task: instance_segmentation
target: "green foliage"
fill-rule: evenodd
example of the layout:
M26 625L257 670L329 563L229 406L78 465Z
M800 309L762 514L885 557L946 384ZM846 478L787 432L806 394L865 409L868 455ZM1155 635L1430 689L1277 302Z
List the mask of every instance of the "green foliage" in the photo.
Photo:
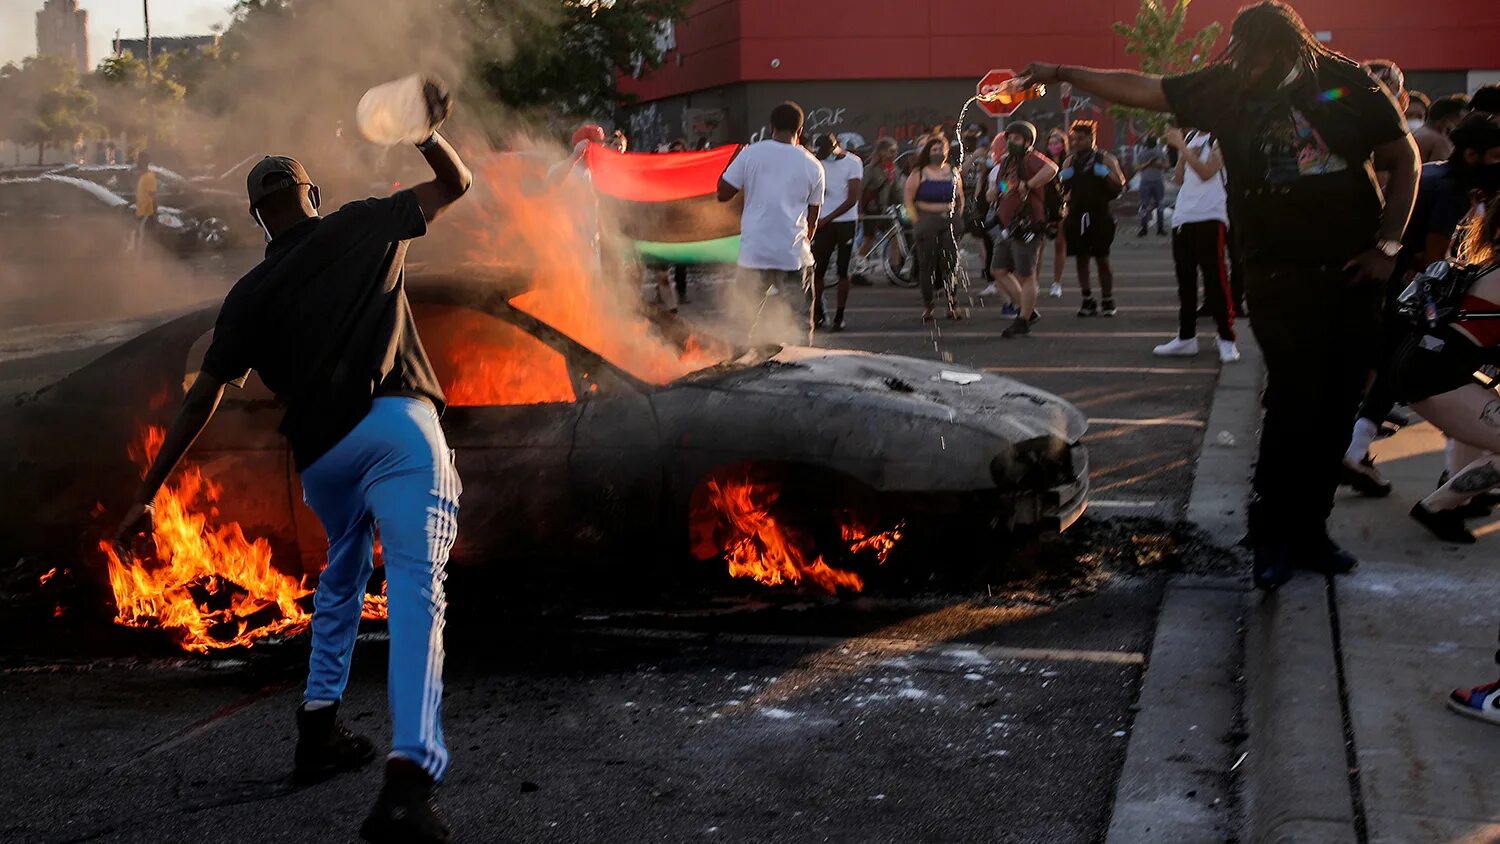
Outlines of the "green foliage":
M98 134L97 126L93 121L96 105L95 97L79 83L78 74L70 62L54 56L27 57L20 65L9 63L0 69L0 136L17 144L38 147L38 164L42 163L48 146L70 146L78 137Z
M481 39L476 42L478 76L493 99L512 108L548 107L566 114L610 115L623 99L617 85L617 74L631 74L659 67L663 57L657 43L663 22L682 18L691 0L569 0L557 5L535 3L528 5L502 0L468 0L464 5L478 32L505 33L504 39Z
M1194 35L1186 36L1188 8L1192 0L1180 0L1169 6L1170 0L1140 0L1140 7L1133 23L1116 22L1113 26L1115 32L1126 40L1125 53L1137 56L1140 71L1151 74L1167 75L1185 72L1202 67L1208 60L1208 53L1220 36L1223 27L1217 22L1212 22ZM1168 121L1168 116L1156 112L1116 106L1109 110L1113 117L1131 122L1158 135L1164 134Z
M153 58L151 73L147 73L146 63L129 53L105 58L88 81L89 88L97 98L99 122L107 134L124 139L133 146L143 146L173 140L183 117L183 105L187 88L176 77L174 66L180 57L171 53L157 53Z

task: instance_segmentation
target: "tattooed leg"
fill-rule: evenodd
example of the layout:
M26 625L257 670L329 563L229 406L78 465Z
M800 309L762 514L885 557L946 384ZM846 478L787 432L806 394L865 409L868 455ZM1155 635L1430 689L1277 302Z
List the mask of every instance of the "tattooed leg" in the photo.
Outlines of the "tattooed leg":
M1500 468L1494 455L1486 455L1463 469L1452 477L1449 481L1426 498L1423 503L1430 510L1446 510L1461 506L1477 495L1500 487Z

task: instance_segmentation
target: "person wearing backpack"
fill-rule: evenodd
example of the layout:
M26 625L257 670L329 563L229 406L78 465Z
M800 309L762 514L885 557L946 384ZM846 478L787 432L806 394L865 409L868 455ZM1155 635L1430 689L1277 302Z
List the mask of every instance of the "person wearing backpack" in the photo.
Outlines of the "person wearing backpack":
M1400 320L1393 303L1406 286L1409 274L1449 255L1456 243L1453 236L1478 199L1500 193L1500 121L1482 112L1468 116L1451 134L1456 149L1448 160L1423 165L1411 219L1404 235L1396 272L1387 284L1382 363L1390 360L1408 333L1407 325ZM1388 366L1380 367L1357 416L1341 468L1340 483L1367 497L1384 497L1391 492L1391 484L1381 475L1368 451L1396 402ZM1447 467L1450 474L1462 467L1456 459Z
M1471 544L1477 540L1464 524L1465 508L1476 496L1500 490L1500 395L1492 385L1480 385L1473 374L1483 366L1500 363L1500 202L1491 201L1483 217L1473 217L1462 237L1454 264L1436 273L1422 273L1414 285L1415 295L1409 303L1416 328L1398 350L1391 369L1398 397L1460 446L1471 462L1456 471L1440 487L1412 507L1411 516L1444 542Z
M1001 336L1007 339L1030 334L1030 326L1040 317L1035 307L1039 294L1036 270L1046 228L1045 187L1057 174L1058 168L1055 163L1034 149L1037 131L1030 122L1020 121L1007 126L1004 136L1006 147L989 177L986 196L994 207L998 231L993 252L993 269L998 272L997 281L1018 309L1014 323L1004 330Z
M1091 120L1075 120L1070 127L1070 145L1073 151L1060 170L1066 204L1063 225L1067 254L1075 258L1082 299L1078 317L1114 316L1117 312L1113 296L1113 275L1108 256L1117 230L1109 204L1124 191L1125 178L1119 163L1113 155L1095 147L1097 124ZM1092 258L1098 265L1102 302L1096 301L1092 294L1089 263Z

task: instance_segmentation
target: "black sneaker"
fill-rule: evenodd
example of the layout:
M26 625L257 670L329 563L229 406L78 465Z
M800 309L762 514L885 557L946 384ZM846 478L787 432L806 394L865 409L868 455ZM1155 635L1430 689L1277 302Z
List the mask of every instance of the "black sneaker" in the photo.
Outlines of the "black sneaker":
M1446 542L1461 544L1473 544L1478 540L1467 528L1461 515L1456 510L1433 511L1428 509L1419 501L1412 508L1410 515L1440 539Z
M834 320L829 331L836 332L842 332L845 328L845 322L843 316L837 316Z
M1001 332L1002 338L1010 339L1016 337L1030 335L1030 323L1026 320L1022 319L1018 317L1009 327Z
M1392 484L1383 477L1375 466L1373 458L1368 455L1356 464L1346 457L1342 462L1339 471L1339 485L1352 487L1359 495L1366 497L1381 498L1388 496L1392 490Z
M1104 298L1101 303L1100 314L1105 317L1114 317L1117 313L1117 309L1113 298Z
M297 710L298 740L295 751L293 778L294 782L304 785L323 781L343 772L359 768L374 758L375 748L369 740L350 731L337 719L338 703L316 710L306 710L305 705Z
M1325 531L1312 537L1299 551L1294 562L1297 568L1326 575L1335 575L1346 574L1354 570L1360 563L1356 557L1341 547L1328 536Z
M1098 304L1094 298L1090 296L1085 296L1082 301L1077 315L1080 317L1093 317L1099 315L1099 308Z
M1139 229L1137 237L1142 238L1148 236L1148 227L1143 226Z
M1267 591L1274 591L1292 579L1296 567L1286 546L1278 543L1256 544L1252 549L1253 559L1252 579L1256 588Z
M1028 324L1033 325L1037 323L1041 318L1040 311L1034 309L1031 314L1028 320Z
M384 784L375 804L360 827L360 837L373 844L439 844L449 841L449 830L437 814L433 802L434 780L413 761L400 757L393 757L386 762Z
M1482 493L1471 498L1468 502L1451 510L1464 520L1489 518L1493 513L1497 505L1497 496L1493 493ZM1436 486L1439 488L1447 484L1450 478L1450 473L1444 470L1440 475Z

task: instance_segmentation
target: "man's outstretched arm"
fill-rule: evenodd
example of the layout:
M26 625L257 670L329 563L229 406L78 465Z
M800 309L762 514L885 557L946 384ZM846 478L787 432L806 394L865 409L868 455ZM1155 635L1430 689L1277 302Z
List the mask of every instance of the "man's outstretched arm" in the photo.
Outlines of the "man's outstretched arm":
M116 534L117 541L125 542L148 527L151 505L157 493L185 454L210 421L223 395L225 384L201 371L186 396L181 407L167 430L162 446L146 473Z
M1171 111L1162 83L1162 77L1128 70L1103 70L1065 65L1034 63L1025 68L1018 78L1018 84L1027 86L1039 83L1068 83L1076 88L1116 104L1162 112Z
M472 184L472 174L449 143L439 134L435 132L431 138L417 147L433 170L435 176L433 180L416 185L413 189L426 221L431 222L445 209L464 195Z

